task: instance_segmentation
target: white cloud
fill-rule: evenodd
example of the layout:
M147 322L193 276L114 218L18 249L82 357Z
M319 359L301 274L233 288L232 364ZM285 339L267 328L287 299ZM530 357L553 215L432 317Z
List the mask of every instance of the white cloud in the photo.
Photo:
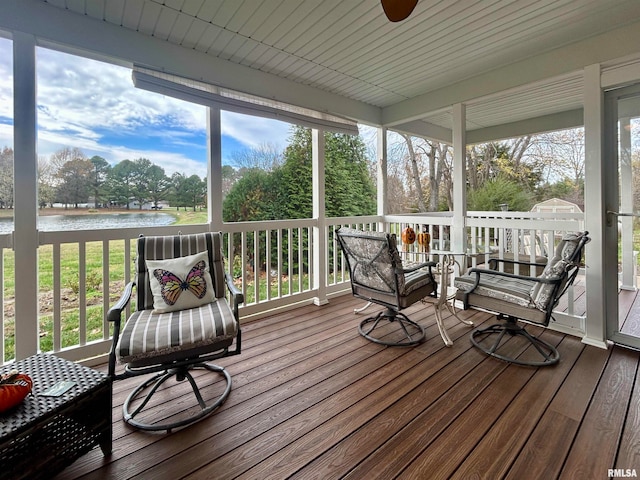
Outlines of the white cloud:
M206 166L190 158L194 141L202 141L206 132L206 108L134 88L129 69L43 48L37 48L39 155L48 156L66 146L79 148L89 156L100 155L114 162L126 158L148 158L170 171L189 171L206 173ZM222 133L234 139L239 144L249 148L268 143L282 149L286 146L290 128L286 123L254 117L223 112ZM0 117L13 118L12 83L12 49L10 40L0 38ZM12 145L13 127L0 123L0 145ZM200 144L196 146L200 153L195 158L201 158L201 150L207 146ZM162 144L174 147L163 151ZM145 140L152 146L147 149L144 145ZM184 155L174 153L184 148Z
M206 166L193 158L202 159L206 143L206 109L201 106L134 88L129 69L44 48L37 48L38 101L38 155L47 157L64 147L78 147L88 156L99 155L114 163L126 158L132 159L144 157L161 166L169 173L188 170L203 176L206 172ZM281 151L287 146L291 131L291 125L279 121L228 112L222 112L222 135L234 141L226 143L233 148L255 148L268 144ZM12 49L10 40L0 38L0 117L13 118L12 83ZM13 127L0 123L0 146L12 145ZM224 151L225 157L229 158L230 152Z

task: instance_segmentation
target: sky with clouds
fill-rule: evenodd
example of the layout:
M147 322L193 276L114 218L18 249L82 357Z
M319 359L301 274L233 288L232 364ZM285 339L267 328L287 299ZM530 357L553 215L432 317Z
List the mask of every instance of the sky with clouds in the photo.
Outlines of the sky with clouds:
M163 167L168 175L177 172L205 176L207 152L206 122L206 108L135 88L132 81L130 69L42 48L37 48L38 128L38 156L46 158L64 147L80 148L87 157L99 155L112 164L128 159L146 158ZM234 150L250 148L268 144L282 152L290 135L290 125L282 122L227 112L222 112L223 164ZM0 38L0 147L13 146L12 45L10 40Z

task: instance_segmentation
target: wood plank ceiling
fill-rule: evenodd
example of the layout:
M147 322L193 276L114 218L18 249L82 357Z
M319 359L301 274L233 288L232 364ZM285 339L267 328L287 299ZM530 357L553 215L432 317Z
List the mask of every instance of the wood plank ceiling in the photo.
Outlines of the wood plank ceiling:
M403 102L492 70L620 27L640 19L640 1L629 0L420 0L410 19L397 23L388 22L377 0L41 0L49 4L151 36L228 61L335 94L382 108ZM560 80L553 80L550 90L544 84L536 91L523 93L513 92L468 109L468 128L472 130L528 117L582 108L581 78L570 75ZM449 128L450 120L446 114L425 112L424 120Z

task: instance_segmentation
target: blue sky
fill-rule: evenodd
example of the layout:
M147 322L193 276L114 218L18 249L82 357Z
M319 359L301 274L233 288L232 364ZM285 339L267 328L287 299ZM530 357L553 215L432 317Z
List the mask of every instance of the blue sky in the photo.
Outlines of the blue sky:
M168 175L177 172L206 176L206 111L204 107L134 88L129 69L42 48L37 48L38 99L38 156L47 158L64 147L78 147L89 157L99 154L113 165L124 159L146 158L163 167ZM283 122L224 112L222 118L223 137L222 142L224 164L233 150L271 145L280 151L286 146L291 126ZM0 37L0 147L13 145L12 136L12 43Z

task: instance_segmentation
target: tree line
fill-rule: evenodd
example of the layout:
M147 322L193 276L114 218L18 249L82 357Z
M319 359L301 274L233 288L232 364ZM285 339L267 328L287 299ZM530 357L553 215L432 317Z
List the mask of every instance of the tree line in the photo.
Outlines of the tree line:
M584 201L584 130L580 128L467 146L466 154L467 210L499 210L501 205L508 205L508 210L527 211L536 203L554 197L569 201L582 206ZM388 165L389 213L403 213L453 210L453 151L452 146L403 134L397 136L397 141L390 143Z
M467 209L472 210L498 210L500 205L508 204L510 210L527 211L536 202L555 197L582 205L584 196L584 133L581 128L468 146L466 153ZM179 173L167 176L163 168L144 158L125 160L113 165L98 155L88 159L78 148L63 148L47 159L40 158L38 168L39 201L42 207L56 203L74 206L84 203L132 208L169 202L171 206L195 208L206 204L206 179ZM231 156L231 164L222 167L223 219L230 222L312 217L312 190L311 131L300 127L293 127L288 146L281 152L268 145L235 152ZM389 143L387 188L389 213L405 213L449 210L453 208L452 148L448 145L405 135L396 135L399 141ZM375 214L376 210L375 153L371 153L361 137L329 133L325 133L325 212L328 217ZM13 204L13 151L7 146L0 151L0 208L11 208ZM640 163L634 156L634 172Z
M177 173L167 176L164 169L145 158L131 160L125 159L112 166L104 157L96 156L88 158L80 149L65 147L47 158L40 158L38 162L38 200L41 208L58 203L77 208L81 203L100 208L115 207L129 209L133 207L141 210L146 204L158 209L162 202L168 202L174 207L195 208L206 205L206 180L196 175L187 176L183 173ZM0 153L0 208L13 208L13 150L5 146Z
M224 191L223 220L229 222L308 218L312 218L312 149L311 130L301 127L293 127L287 148L281 154L269 145L233 153L231 161L236 165L223 167L223 187ZM360 137L335 133L325 133L325 212L328 217L370 215L376 213L376 189L372 166L368 159L366 146Z

